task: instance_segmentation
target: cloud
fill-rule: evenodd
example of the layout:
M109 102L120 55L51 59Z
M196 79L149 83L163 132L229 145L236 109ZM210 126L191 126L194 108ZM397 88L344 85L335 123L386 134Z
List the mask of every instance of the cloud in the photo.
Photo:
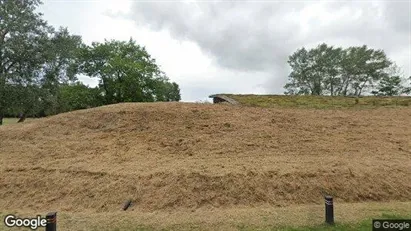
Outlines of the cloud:
M240 3L223 1L225 2L180 3L172 2L137 2L133 3L130 17L139 25L145 25L154 30L167 29L174 38L193 41L197 43L203 51L215 57L215 62L223 67L244 71L259 71L269 69L281 61L284 55L288 55L284 48L289 48L295 43L294 39L298 32L288 27L298 27L297 23L287 19L283 22L277 19L285 18L292 13L287 13L286 9L292 9L299 6L295 4L285 4L262 3ZM273 14L278 16L272 18Z
M296 2L239 1L175 2L140 2L136 1L131 4L130 10L126 17L134 21L137 26L143 26L155 31L166 31L175 39L193 42L199 46L202 51L212 57L213 64L221 68L242 73L257 73L267 79L263 85L266 91L280 93L290 71L287 65L287 57L302 46L311 47L323 42L339 46L361 45L366 44L373 48L384 49L395 62L397 57L400 65L411 75L411 64L403 55L410 55L410 1L358 1L318 1ZM239 74L237 84L242 81L241 77L250 78Z
M145 46L148 51L170 78L180 85L183 101L194 101L203 99L212 94L224 92L229 93L283 93L283 88L290 70L287 63L288 56L302 46L310 48L324 42L333 45L346 47L366 44L373 48L384 49L389 57L402 67L407 76L411 75L411 4L409 0L397 1L291 1L285 2L264 0L260 1L187 1L183 2L169 1L155 1L104 0L100 1L46 1L40 10L44 13L45 18L54 26L67 26L72 33L81 35L86 43L108 39L128 40L131 36L141 45ZM97 84L97 80L81 76L82 81L93 86Z

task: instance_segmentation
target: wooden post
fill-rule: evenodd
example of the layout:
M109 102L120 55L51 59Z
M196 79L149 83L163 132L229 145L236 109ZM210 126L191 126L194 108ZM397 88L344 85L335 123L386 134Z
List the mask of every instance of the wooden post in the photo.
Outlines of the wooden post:
M45 230L46 231L56 231L57 216L56 213L58 212L51 212L46 215L47 223Z
M334 219L333 202L333 197L331 196L325 196L325 220L327 224L333 225L334 223Z

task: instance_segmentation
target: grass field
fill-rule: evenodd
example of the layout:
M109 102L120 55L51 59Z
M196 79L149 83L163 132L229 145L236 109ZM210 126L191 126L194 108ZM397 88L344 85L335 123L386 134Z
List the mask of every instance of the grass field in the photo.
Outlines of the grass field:
M356 98L357 97L327 96L296 96L274 95L241 95L223 94L237 101L245 106L292 108L306 108L329 109L359 108L393 107L404 106L411 106L411 97L381 97L367 96Z
M19 118L3 118L3 125L13 124L17 123L18 119Z
M258 230L263 231L276 230L289 231L293 230L297 231L308 230L339 230L344 231L367 230L371 230L372 219L382 218L391 219L402 219L411 218L411 202L402 202L380 203L370 202L364 203L336 204L335 210L336 224L332 226L324 224L323 206L319 205L303 205L284 207L284 208L264 206L260 207L241 207L218 209L199 209L194 211L184 210L177 210L172 212L160 211L153 213L149 213L137 211L125 211L102 212L98 213L90 211L74 212L69 212L63 211L58 213L58 230L91 231L132 231L141 230L150 231L159 230L168 231L191 230L225 230L229 231L234 230L245 231ZM13 211L10 213L16 213L21 217L30 217L39 212L37 211L31 213L27 212L19 212ZM8 213L0 213L0 217L4 217ZM9 230L4 227L0 227L0 231Z
M3 125L15 124L17 123L19 119L17 118L3 118ZM34 119L32 118L27 118L24 122L32 121Z
M138 230L142 228L149 230L269 230L303 230L328 229L322 225L324 218L324 194L334 195L337 230L365 229L367 219L392 214L406 218L411 214L411 107L391 107L361 108L361 110L296 108L250 107L186 103L124 103L62 114L18 124L10 124L0 127L0 214L17 213L31 215L44 214L50 211L58 211L61 230ZM133 200L133 206L127 211L120 210L127 199Z

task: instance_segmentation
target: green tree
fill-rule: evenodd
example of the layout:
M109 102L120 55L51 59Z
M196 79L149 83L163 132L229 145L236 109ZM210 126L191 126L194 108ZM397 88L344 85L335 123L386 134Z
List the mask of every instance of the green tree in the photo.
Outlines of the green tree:
M53 31L47 42L47 46L44 52L45 60L40 69L33 73L38 79L42 89L42 106L45 114L50 115L59 113L59 88L60 84L65 84L76 81L76 75L78 71L78 58L81 48L85 45L83 45L81 37L76 35L71 35L66 28L61 28L57 31Z
M290 56L288 62L292 69L292 71L289 76L290 82L286 84L285 89L287 89L287 94L299 94L322 95L325 93L335 95L338 89L340 82L340 77L339 79L341 55L342 49L333 47L323 43L313 49L307 50L304 48L298 50Z
M8 84L5 90L6 94L5 95L5 100L8 102L12 102L4 111L6 117L15 117L21 115L21 116L25 115L34 116L38 115L41 110L41 102L40 98L41 92L41 87L32 84L24 86L20 84Z
M287 90L286 94L301 94L305 95L310 94L314 94L314 90L315 86L312 70L313 66L313 62L310 57L308 52L305 48L301 48L294 53L290 56L288 62L292 69L292 71L289 76L289 82L285 85L285 89Z
M174 82L171 83L169 82L166 83L167 87L165 92L166 100L164 101L179 101L181 100L180 89L178 84Z
M390 67L386 69L386 75L382 77L377 86L377 91L376 91L378 95L389 96L395 96L399 95L405 92L403 91L407 89L403 85L404 80L403 75L404 75L401 69L394 63L390 66Z
M41 3L40 1L30 0L27 1L1 1L0 10L0 30L0 120L5 111L18 109L24 114L35 114L47 107L56 103L55 97L51 97L56 91L56 83L64 70L66 62L66 57L72 53L68 46L63 46L65 42L63 37L68 34L67 30L62 29L56 33L41 17L43 15L34 11ZM53 60L59 60L54 63Z
M6 93L8 85L13 84L21 84L24 86L30 85L32 81L32 73L43 62L42 51L45 47L45 43L50 27L48 27L45 21L41 19L41 14L35 12L36 7L42 3L38 0L26 0L22 1L6 0L0 0L0 124L2 124L2 117L12 101L6 101Z
M179 101L181 100L180 91L178 84L174 82L170 82L167 80L163 81L158 81L154 92L156 101Z
M399 95L402 91L401 79L400 76L386 76L382 78L379 85L379 90L378 88L379 95L388 96L394 96Z
M387 57L384 51L371 49L364 45L360 47L351 47L347 49L344 57L342 61L342 72L345 85L342 95L351 95L360 96L364 91L372 88L374 83L378 81L387 76L386 70L392 63Z
M292 70L289 76L289 82L283 87L287 90L286 94L336 95L354 95L359 96L371 88L383 78L387 76L386 70L392 63L387 57L384 51L371 49L366 46L356 47L351 47L347 49L337 48L323 43L314 48L307 50L304 48L298 50L290 56L288 62Z
M77 70L77 63L78 51L82 45L81 37L69 34L67 28L60 28L56 30L48 25L42 18L42 14L34 12L42 2L37 0L11 1L0 1L0 51L0 124L2 116L7 111L14 111L19 108L21 114L33 114L48 115L58 113L58 104L59 84L74 81Z
M340 65L342 52L342 48L335 48L324 43L318 46L314 49L310 50L313 62L315 73L316 87L314 92L316 95L329 94L332 96L336 94L341 83L340 76Z
M402 92L403 93L409 95L411 92L411 76L409 76L408 79L409 82L408 87L404 87L404 88Z
M101 106L103 105L103 97L101 91L98 87L90 88L80 82L70 83L62 84L59 88L59 112L64 112Z
M165 74L160 69L153 58L149 55L145 48L136 44L131 38L128 42L111 40L100 43L94 42L91 46L84 48L81 54L82 63L80 67L81 72L91 77L97 77L99 80L99 86L102 90L106 104L125 102L142 102L165 101L169 99L165 94L171 94L173 100L179 100L179 92L178 85L171 87L166 84L170 82Z

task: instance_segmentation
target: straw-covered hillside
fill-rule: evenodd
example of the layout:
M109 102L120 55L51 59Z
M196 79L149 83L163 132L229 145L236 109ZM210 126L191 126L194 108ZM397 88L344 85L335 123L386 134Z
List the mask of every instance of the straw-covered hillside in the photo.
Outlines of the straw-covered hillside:
M320 204L324 193L335 195L336 201L347 202L380 201L411 201L411 107L349 110L283 109L203 104L177 103L124 103L68 113L18 124L13 124L0 127L0 207L6 210L21 209L71 211L119 211L126 200L131 199L133 203L132 209L147 211L187 208L191 209L262 205L285 206L292 204Z

